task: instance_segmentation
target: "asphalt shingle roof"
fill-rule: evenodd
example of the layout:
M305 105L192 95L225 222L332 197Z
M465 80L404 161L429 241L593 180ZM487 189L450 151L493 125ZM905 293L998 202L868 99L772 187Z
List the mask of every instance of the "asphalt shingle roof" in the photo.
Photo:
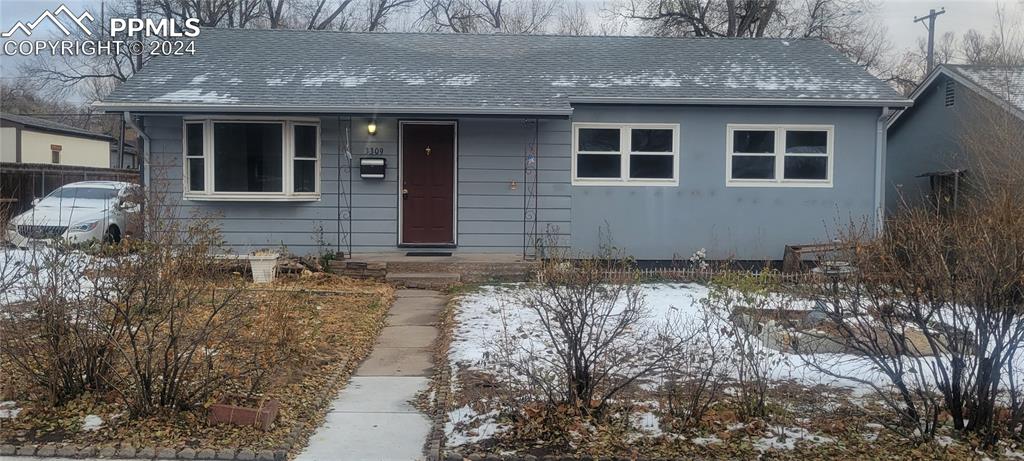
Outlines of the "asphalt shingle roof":
M35 128L46 131L101 139L106 140L112 140L112 137L104 134L44 119L29 116L5 113L0 113L0 119L26 126L26 127Z
M570 111L570 101L595 103L595 99L651 100L710 103L743 100L785 100L797 103L839 105L882 105L906 99L820 40L666 38L390 33L360 33L278 30L204 29L195 40L196 56L154 57L143 70L118 87L100 105L109 109L153 106L265 108L269 107L331 111L362 108L382 112L408 110L523 112Z
M944 65L948 68L979 86L1018 110L1024 112L1024 66L987 66L965 65Z

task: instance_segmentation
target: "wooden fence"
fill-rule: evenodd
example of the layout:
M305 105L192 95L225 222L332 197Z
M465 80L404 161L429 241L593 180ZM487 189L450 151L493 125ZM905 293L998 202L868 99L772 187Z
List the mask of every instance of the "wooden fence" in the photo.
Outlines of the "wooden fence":
M140 179L139 171L133 170L61 165L11 163L0 163L0 207L4 207L11 214L20 213L30 208L34 199L39 198L66 184L74 182L97 180L118 181L138 183Z

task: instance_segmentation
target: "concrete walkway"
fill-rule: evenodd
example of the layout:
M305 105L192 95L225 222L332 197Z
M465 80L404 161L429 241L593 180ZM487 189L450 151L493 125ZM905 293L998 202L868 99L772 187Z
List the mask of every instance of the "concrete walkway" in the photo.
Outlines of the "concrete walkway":
M297 461L372 460L397 460L406 461L423 459L423 448L431 427L431 420L409 404L418 392L427 389L432 371L432 345L438 334L437 324L446 299L438 292L422 290L399 290L387 317L387 326L383 329L371 354L355 373L347 386L333 403L324 423L311 438L308 447L297 457Z

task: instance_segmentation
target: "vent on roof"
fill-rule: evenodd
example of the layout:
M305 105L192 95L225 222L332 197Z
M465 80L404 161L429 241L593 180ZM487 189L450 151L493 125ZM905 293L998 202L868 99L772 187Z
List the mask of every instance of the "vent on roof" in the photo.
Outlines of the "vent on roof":
M946 80L945 85L945 95L944 102L946 107L950 107L954 106L955 102L955 82L952 80Z

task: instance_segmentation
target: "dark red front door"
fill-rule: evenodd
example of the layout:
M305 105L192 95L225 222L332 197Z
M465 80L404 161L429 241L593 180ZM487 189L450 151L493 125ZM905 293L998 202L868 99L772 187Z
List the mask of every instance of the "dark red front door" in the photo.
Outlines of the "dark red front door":
M401 196L402 216L402 244L423 245L454 245L454 194L455 126L451 124L434 124L404 123L402 127L402 192Z

